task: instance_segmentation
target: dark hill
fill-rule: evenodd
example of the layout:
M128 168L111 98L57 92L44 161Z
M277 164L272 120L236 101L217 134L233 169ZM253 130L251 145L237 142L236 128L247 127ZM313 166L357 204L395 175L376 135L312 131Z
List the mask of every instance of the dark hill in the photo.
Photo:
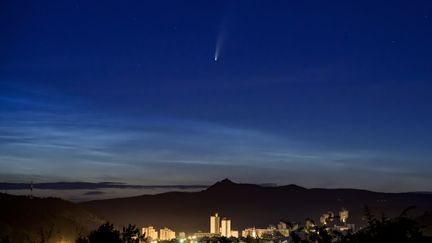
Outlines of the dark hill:
M412 205L418 207L413 213L417 216L428 210L432 210L432 195L409 193L380 193L363 190L349 189L308 189L293 185L274 187L266 187L250 184L238 184L225 179L200 192L175 192L127 198L93 201L80 204L101 217L120 225L131 223L139 226L152 225L158 228L165 226L170 227L177 231L193 232L199 230L208 231L209 223L209 215L217 211L224 217L232 218L232 228L240 230L249 226L265 227L269 224L277 224L280 219L295 221L301 221L309 217L317 220L322 213L330 210L336 213L343 207L347 208L350 212L350 221L361 225L365 204L375 212L384 212L389 216L397 215L404 209Z
M428 211L430 212L426 212L422 215L417 218L417 222L423 227L423 231L426 235L431 236L432 236L432 212Z
M30 198L26 196L16 196L0 193L0 238L8 235L12 242L28 242L28 238L34 242L39 242L43 233L47 238L50 234L50 242L58 242L63 239L71 241L75 239L78 234L85 234L102 223L101 220L78 205L70 202L55 198Z

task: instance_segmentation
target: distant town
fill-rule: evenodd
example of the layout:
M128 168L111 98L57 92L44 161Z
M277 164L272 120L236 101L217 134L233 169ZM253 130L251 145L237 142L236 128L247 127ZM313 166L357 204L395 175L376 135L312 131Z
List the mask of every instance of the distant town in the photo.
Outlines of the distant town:
M209 232L200 231L189 234L182 232L177 233L173 230L167 227L162 228L158 230L152 226L143 227L141 230L142 235L145 236L146 242L153 243L161 241L168 241L177 240L181 243L185 242L194 243L203 241L207 241L213 238L225 238L232 239L229 241L244 242L240 239L256 239L279 240L279 242L290 242L291 238L292 232L296 232L300 235L317 232L316 226L325 228L325 230L337 231L342 233L355 230L355 224L348 223L349 213L347 209L343 208L336 214L330 211L326 212L321 215L318 224L311 219L307 219L303 222L289 222L281 220L277 225L270 225L266 228L258 228L253 226L240 230L233 227L235 225L232 220L226 217L221 217L218 212L210 216L209 223Z
M361 191L363 197L354 196L358 191L354 189L338 190L307 189L296 186L285 186L274 189L251 184L236 184L226 179L215 184L203 191L190 193L180 192L111 200L105 200L82 203L73 203L57 198L39 198L32 195L20 196L0 193L0 243L72 243L197 243L201 242L228 243L342 243L401 242L432 243L432 229L431 225L432 211L417 210L415 206L401 207L393 207L389 202L405 205L410 194L386 194ZM284 210L283 204L276 205L261 203L257 207L251 203L269 195L267 192L277 192L272 196L279 198L289 195L298 199L295 207L288 207L289 211ZM333 206L324 198L349 198L363 202L365 198L373 198L363 208L362 215L358 205L349 200L338 200L338 206ZM426 209L432 200L429 194L413 194L417 200L412 202ZM303 207L302 203L311 198L317 198L317 190L322 199L319 204L314 203L312 207ZM385 201L385 210L377 210L375 201L393 198ZM231 200L226 204L225 198L219 201L214 200L227 195ZM242 198L252 191L254 197ZM387 213L394 208L396 212L392 214ZM179 207L173 207L177 202Z

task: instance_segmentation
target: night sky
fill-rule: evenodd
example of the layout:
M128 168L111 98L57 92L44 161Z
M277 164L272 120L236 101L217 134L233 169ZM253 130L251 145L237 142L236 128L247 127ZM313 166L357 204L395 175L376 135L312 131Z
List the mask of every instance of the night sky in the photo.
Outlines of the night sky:
M3 0L0 4L0 178L1 182L110 181L139 184L209 184L226 177L242 182L259 183L297 184L309 187L350 187L384 191L432 191L432 1L202 1L37 1Z

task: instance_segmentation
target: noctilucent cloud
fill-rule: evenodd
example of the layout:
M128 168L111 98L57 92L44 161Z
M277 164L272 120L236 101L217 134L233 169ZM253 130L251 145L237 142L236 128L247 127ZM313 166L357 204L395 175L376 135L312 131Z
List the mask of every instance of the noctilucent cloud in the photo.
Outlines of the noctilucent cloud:
M309 187L351 187L385 191L432 191L432 59L432 1L424 1L197 1L22 1L4 0L0 5L0 176L3 182L110 181L139 184L208 184L226 177L242 182L287 184L294 183Z

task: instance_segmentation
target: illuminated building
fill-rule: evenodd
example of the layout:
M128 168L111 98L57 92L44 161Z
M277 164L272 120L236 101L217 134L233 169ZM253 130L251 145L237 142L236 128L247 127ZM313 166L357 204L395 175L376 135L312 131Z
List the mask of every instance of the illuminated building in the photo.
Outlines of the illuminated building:
M286 237L288 237L290 234L290 230L288 228L286 223L281 221L280 221L278 225L278 232L282 235Z
M278 229L287 229L287 224L284 222L280 221L278 225Z
M256 238L257 236L256 230L254 226L253 228L247 228L242 231L242 237L246 237L245 238L249 237Z
M186 233L184 232L179 232L178 237L179 239L183 239L186 238Z
M320 222L322 225L326 225L327 224L328 214L322 214L320 217Z
M271 235L272 234L275 232L276 228L272 227L270 227L266 229L262 229L253 227L254 228L248 228L243 230L242 233L242 237L262 238L263 238L264 235L269 234Z
M218 213L214 214L216 215L210 217L210 233L213 234L220 234L220 219Z
M220 230L221 236L228 237L228 238L231 237L231 220L224 218L223 218L221 222L221 232Z
M306 219L305 226L306 230L308 230L316 226L315 225L315 224L313 220L311 219Z
M334 218L334 213L329 211L330 212L325 213L320 216L320 222L322 225L326 225L332 222Z
M239 236L239 231L235 230L231 230L231 237L238 238Z
M199 232L194 233L194 235L192 236L189 236L190 239L192 237L192 239L198 239L207 237L210 238L217 236L219 236L211 233L198 231Z
M158 238L158 233L154 228L153 226L148 226L150 227L146 227L142 228L142 234L147 238L148 238L149 241L157 240Z
M347 210L343 208L339 213L339 217L341 222L345 224L347 221L349 214L348 210Z
M335 225L334 228L334 230L341 231L339 232L350 231L348 230L354 231L355 229L355 225L353 224L345 224L347 225L339 226Z
M171 240L176 238L175 233L175 232L170 229L165 227L166 228L160 229L159 234L159 239L162 240Z

